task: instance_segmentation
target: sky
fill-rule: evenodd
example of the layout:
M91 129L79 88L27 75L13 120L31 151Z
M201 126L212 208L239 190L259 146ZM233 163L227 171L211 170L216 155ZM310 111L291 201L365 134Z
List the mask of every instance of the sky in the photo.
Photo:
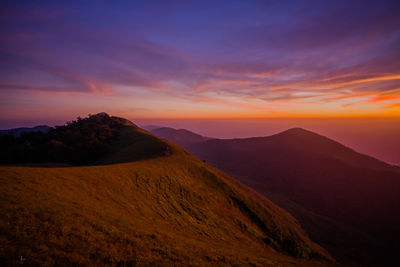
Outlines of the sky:
M400 117L400 1L153 1L0 1L0 128L18 124L43 121L63 121L103 111L123 117L140 119L163 118L259 118L306 117L310 118L339 117Z

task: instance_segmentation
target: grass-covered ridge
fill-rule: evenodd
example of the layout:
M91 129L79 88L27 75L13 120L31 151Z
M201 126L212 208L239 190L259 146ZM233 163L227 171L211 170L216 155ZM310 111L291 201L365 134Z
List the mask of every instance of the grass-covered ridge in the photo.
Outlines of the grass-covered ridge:
M295 219L278 207L236 181L192 156L176 145L162 141L126 121L126 125L161 144L166 150L159 156L126 163L116 162L125 161L141 147L148 148L143 142L129 142L135 135L127 128L120 132L122 136L108 156L103 158L103 163L116 163L106 165L52 168L17 166L0 166L0 264L7 265L23 264L44 266L49 265L145 265L217 265L292 266L329 265L329 255L307 237Z

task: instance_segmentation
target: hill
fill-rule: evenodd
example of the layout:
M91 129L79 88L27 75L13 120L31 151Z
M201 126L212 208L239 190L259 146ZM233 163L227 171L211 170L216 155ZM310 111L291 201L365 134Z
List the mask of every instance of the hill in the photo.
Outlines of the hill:
M396 251L399 247L400 226L400 169L365 155L360 154L328 138L300 128L295 128L272 136L238 139L217 139L186 145L186 149L201 159L238 179L287 210L297 218L310 236L329 251L334 257L347 264L364 265L362 266L396 265L397 260Z
M51 128L46 132L24 132L20 136L6 135L0 136L0 163L60 163L76 165L112 163L119 162L124 162L155 157L168 152L168 146L160 140L141 129L131 122L122 118L111 116L105 113L99 113L83 119L79 118L75 121L68 122L66 125Z
M329 254L310 240L293 217L263 197L221 172L198 160L176 145L159 139L125 120L107 116L107 124L119 124L109 128L116 130L119 134L109 142L113 148L101 157L102 163L117 163L106 165L63 167L0 166L0 263L4 266L23 264L31 266L70 265L166 266L211 265L293 266L328 265ZM138 151L147 149L150 143L167 153L143 153ZM100 125L105 124L102 119L97 118ZM135 161L129 161L130 154Z
M157 136L168 140L179 145L184 146L194 143L206 141L211 139L213 138L205 137L185 129L177 129L166 127L161 127L159 128L151 129L150 132Z

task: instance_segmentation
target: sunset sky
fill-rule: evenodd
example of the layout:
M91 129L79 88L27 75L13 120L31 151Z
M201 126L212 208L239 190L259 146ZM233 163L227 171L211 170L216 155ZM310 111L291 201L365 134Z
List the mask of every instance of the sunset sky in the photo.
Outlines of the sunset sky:
M0 123L4 126L9 120L61 120L103 111L130 118L255 118L288 117L400 117L400 1L274 1L125 1L94 1L91 5L86 1L68 1L64 3L57 1L2 1L0 14L1 32L0 55Z

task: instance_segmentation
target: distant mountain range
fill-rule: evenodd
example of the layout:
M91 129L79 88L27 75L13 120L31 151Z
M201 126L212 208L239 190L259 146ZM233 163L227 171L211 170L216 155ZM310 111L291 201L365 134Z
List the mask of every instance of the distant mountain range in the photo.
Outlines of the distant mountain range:
M29 266L81 266L194 266L332 266L336 264L325 250L311 240L293 217L264 197L193 156L174 143L161 139L138 127L130 121L101 113L54 128L46 133L32 133L14 137L2 135L1 148L13 153L14 158L3 157L0 175L0 266L14 266L23 264ZM79 165L72 167L57 167L59 162ZM40 167L38 163L46 164Z
M185 129L175 129L167 127L159 127L161 128L156 128L149 131L157 136L159 136L173 142L182 146L191 145L189 144L206 141L212 139L212 138L202 136L198 134L192 132Z
M396 266L400 232L400 168L390 165L366 155L358 153L328 138L300 128L295 128L272 136L237 139L213 139L202 141L197 134L185 132L184 141L178 141L182 130L173 132L173 128L166 131L151 130L154 134L167 139L171 138L194 155L236 178L270 199L293 214L300 222L311 237L328 250L334 257L347 264L367 266ZM191 143L187 136L196 136Z
M4 130L0 130L0 135L4 135L8 134L10 135L19 136L24 133L31 132L39 132L46 133L52 128L50 127L45 125L41 125L39 126L33 127L29 128L29 127L16 128Z

